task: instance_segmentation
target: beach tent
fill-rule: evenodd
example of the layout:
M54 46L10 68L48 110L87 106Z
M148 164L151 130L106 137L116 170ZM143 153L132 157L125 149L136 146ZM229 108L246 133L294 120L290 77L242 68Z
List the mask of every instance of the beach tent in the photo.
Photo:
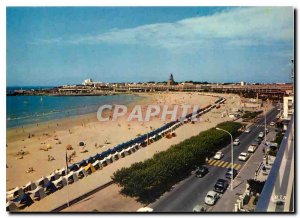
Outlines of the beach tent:
M113 154L113 158L114 160L118 160L120 158L120 154L121 153L117 152Z
M36 182L37 186L45 187L43 186L50 181L49 180L49 179L43 176L44 177L42 177L38 180Z
M115 148L117 152L120 152L122 149L122 144L120 144L115 147Z
M6 203L6 211L12 212L17 211L18 211L18 208L14 202L7 201L9 202Z
M48 177L47 177L50 182L51 180L51 182L56 180L61 176L56 172L51 173Z
M71 184L78 181L79 180L75 172L71 172L66 176L65 177L67 180L69 184Z
M40 200L44 198L45 196L46 198L46 195L44 189L42 187L38 187L34 190L29 192L31 193L29 194L32 194L33 199L36 200Z
M31 181L27 183L23 188L24 192L26 193L30 191L34 190L38 187L37 186L34 182Z
M66 174L66 170L67 169L63 168L57 171L60 176L65 176Z
M109 154L106 158L108 163L112 163L113 162L113 158L111 154Z
M53 182L53 183L57 189L60 189L67 185L67 183L66 178L62 177L60 177L60 178L54 181Z
M92 164L95 169L95 170L102 169L102 165L99 160L97 160Z
M89 157L86 162L88 163L92 163L96 160L92 157Z
M115 154L117 152L117 148L115 146L112 150L111 148L111 154Z
M104 158L104 159L100 161L101 165L103 166L107 166L108 164L106 158Z
M12 201L15 202L18 208L21 209L26 208L24 207L30 206L33 202L33 200L31 198L29 194L24 194L22 195L16 199Z
M129 147L125 149L125 154L126 154L130 155L131 153L131 148Z
M48 181L45 185L45 193L48 195L55 192L56 190L57 192L57 189L53 183L49 181L49 183Z
M85 167L84 168L85 172L87 172L87 174L91 174L95 172L96 170L92 164L90 163Z
M133 144L130 148L131 151L134 152L136 151L134 146Z
M81 167L85 167L87 165L87 161L85 160L83 160L79 162L78 165L79 169Z
M140 147L140 143L135 143L134 147L137 151Z
M95 160L99 160L103 159L101 155L102 154L97 154L93 157Z
M120 154L121 158L124 158L126 156L125 149L121 150L119 154Z
M83 142L79 142L79 146L84 146L86 144Z
M76 171L76 174L79 179L81 179L87 176L88 175L86 171L85 171L83 167L81 168L80 169Z
M79 168L77 164L74 164L68 167L69 169L69 171L77 171Z
M18 187L14 188L14 189L7 192L6 194L6 198L9 199L14 199L19 197L24 194L24 190L22 188Z

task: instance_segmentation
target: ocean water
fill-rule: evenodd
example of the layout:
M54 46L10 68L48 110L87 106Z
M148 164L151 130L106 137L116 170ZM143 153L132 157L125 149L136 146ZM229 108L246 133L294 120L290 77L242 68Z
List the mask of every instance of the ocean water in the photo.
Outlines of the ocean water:
M142 97L130 95L115 95L111 96L7 96L6 99L7 106L6 107L7 110L6 123L7 128L15 127L30 124L38 123L46 121L79 115L95 112L98 110L99 106L106 104L121 104L126 105L130 103L138 100L142 98Z

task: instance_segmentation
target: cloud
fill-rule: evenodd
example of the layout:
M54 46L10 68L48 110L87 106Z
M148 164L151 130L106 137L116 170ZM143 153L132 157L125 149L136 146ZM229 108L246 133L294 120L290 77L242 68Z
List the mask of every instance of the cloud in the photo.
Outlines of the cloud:
M134 28L122 29L115 29L101 34L95 35L77 37L61 40L45 40L45 43L62 43L60 42L75 44L118 44L145 45L171 49L181 47L206 46L216 43L222 43L229 46L245 46L267 44L283 41L284 42L293 42L294 31L293 22L293 7L247 7L245 8L235 8L231 10L214 14L210 16L198 17L185 19L172 23L159 23L139 26Z

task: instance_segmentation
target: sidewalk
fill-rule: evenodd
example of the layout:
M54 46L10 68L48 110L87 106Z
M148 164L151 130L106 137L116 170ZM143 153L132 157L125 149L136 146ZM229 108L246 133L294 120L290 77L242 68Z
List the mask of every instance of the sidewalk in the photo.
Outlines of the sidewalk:
M235 179L234 178L233 186L233 190L232 192L230 186L225 193L219 200L215 206L212 209L213 212L233 212L235 203L238 198L238 196L243 194L246 188L247 180L255 177L255 172L258 167L263 160L264 155L263 150L263 145L261 144L257 149L254 154L250 157L246 164L240 169L239 173ZM270 140L274 138L275 132L270 132L267 136L267 140Z

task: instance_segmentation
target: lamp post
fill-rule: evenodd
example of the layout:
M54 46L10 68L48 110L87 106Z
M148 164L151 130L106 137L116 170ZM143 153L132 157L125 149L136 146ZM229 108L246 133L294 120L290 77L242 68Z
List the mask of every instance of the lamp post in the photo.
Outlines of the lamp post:
M233 138L231 133L225 130L220 128L216 128L216 129L224 132L230 135L231 139L231 173L232 171L231 178L231 191L233 191Z

